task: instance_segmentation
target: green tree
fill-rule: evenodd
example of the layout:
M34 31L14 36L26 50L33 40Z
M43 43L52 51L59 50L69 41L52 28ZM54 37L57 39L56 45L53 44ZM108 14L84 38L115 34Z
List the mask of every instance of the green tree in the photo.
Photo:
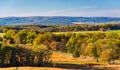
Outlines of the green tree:
M38 46L33 46L33 48L32 48L34 52L37 52L36 56L35 54L36 58L34 60L36 64L36 60L37 62L37 64L43 64L50 61L49 59L50 59L52 53L48 48L46 45L41 44Z
M46 33L44 34L40 34L34 39L33 43L34 45L45 44L46 40L47 42L51 42L53 39L53 35L50 33Z
M75 58L80 57L80 52L78 48L77 48L73 51L72 56Z
M97 49L95 45L93 44L95 43L89 43L85 49L85 54L91 57L93 57L97 58L98 56Z
M28 30L27 32L27 30L22 30L18 32L15 36L15 41L18 42L18 40L20 45L20 43L25 44L26 42L28 33L27 35Z
M37 33L36 35L36 32L32 31L29 31L27 37L26 43L33 43L33 41L36 37Z
M66 44L67 48L67 52L72 53L73 53L73 52L75 49L76 38L74 34L73 37L72 35Z
M33 43L34 38L35 40L36 34L33 30L21 30L15 35L15 39L16 43L17 43L21 44L20 43L24 44L29 43Z
M4 38L6 39L10 39L12 36L12 34L13 30L9 30L5 32L5 34Z
M116 53L115 52L113 49L107 49L103 51L100 56L100 60L106 62L106 61L109 62L114 59Z

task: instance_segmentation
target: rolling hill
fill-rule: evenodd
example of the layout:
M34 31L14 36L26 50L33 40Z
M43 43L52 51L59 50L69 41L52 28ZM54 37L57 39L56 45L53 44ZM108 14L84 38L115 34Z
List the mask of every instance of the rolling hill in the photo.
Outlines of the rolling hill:
M33 17L8 17L0 18L0 25L13 25L17 24L15 25L28 24L53 24L64 25L73 24L74 22L87 23L102 23L115 22L119 22L120 20L120 18L115 17L117 18L113 17L74 17L60 16L43 16L45 17L41 16L35 16Z

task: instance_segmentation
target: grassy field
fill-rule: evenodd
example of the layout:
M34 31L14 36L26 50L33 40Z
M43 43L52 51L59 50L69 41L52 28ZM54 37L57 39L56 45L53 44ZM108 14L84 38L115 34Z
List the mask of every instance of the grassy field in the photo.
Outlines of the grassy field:
M90 58L86 57L88 58L83 57L77 58L73 58L72 55L65 53L58 52L54 52L52 55L52 61L57 64L57 63L60 64L66 65L70 65L71 68L73 65L73 69L75 66L74 66L75 64L77 68L77 64L79 67L78 68L82 70L87 70L91 69L96 70L120 70L120 65L111 65L107 63L101 62L96 62L94 58Z
M95 62L94 58L89 58L83 57L77 58L73 58L71 54L64 53L58 52L54 52L52 55L52 62L57 63L70 64L96 64L96 60ZM101 64L100 62L99 64ZM97 64L98 64L98 63L97 62ZM102 64L103 64L103 63L102 62ZM105 64L105 63L104 62L104 64Z
M62 68L58 68L46 67L17 67L19 68L14 67L10 67L8 68L0 68L0 70L67 70Z
M110 31L104 31L106 32L102 31L82 31L70 32L53 32L53 34L66 34L79 33L98 33L96 32L102 33L106 33L111 32L120 33L120 30L112 30Z
M104 66L106 65L103 65L99 66L95 66L91 69L86 69L88 68L84 69L86 68L83 69L81 66L81 69L71 69L67 68L69 69L63 68L59 68L45 67L19 67L16 69L16 67L2 68L0 68L0 70L116 70L120 70L120 65L108 65Z

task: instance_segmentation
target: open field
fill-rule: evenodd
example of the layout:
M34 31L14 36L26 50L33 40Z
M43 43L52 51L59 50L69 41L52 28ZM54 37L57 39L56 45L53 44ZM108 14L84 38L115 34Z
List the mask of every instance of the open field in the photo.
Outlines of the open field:
M88 67L90 66L86 66L86 68L83 67L80 68L82 69L74 69L64 68L60 68L46 67L18 67L17 70L120 70L120 65L103 65L99 66L93 66L93 68L91 69L87 68ZM10 67L8 68L0 68L0 70L16 70L16 67Z
M71 54L64 53L58 52L54 52L52 55L52 62L58 63L69 64L96 64L96 61L92 58L87 58L83 57L77 58L73 58ZM100 64L101 64L101 63L100 62ZM102 64L103 64L103 63L102 62ZM104 62L104 64L105 64L105 63Z
M75 32L53 32L53 34L65 34L78 33L92 33L101 32L103 31L79 31Z
M117 33L115 32L120 33L120 30L112 30L110 31L104 31L106 32L102 31L83 31L71 32L53 32L53 34L65 34L78 33L95 33L99 32L100 33L110 32L114 32Z
M88 69L87 68L86 66L86 69L82 67L80 68L82 69L71 69L67 68L69 69L65 68L59 68L45 67L18 67L17 69L19 70L120 70L120 65L108 65L104 66L106 65L103 65L99 66L95 66L91 69L88 68ZM17 67L12 67L8 68L0 68L0 70L16 70L16 68ZM89 67L89 66L88 65L88 67Z
M90 70L88 69L97 70L105 70L103 69L108 70L120 70L120 65L112 65L102 62L97 62L92 58L86 58L82 57L78 58L73 58L72 55L64 53L56 52L54 52L52 56L52 61L56 63L57 64L58 63L59 65L59 63L64 65L68 65L66 64L71 65L70 67L72 68L73 65L73 69L75 67L76 69L78 64L78 69L85 70ZM74 66L75 64L77 66Z
M46 67L18 67L17 70L64 70L66 69L58 68ZM11 67L9 68L0 68L0 70L16 70L16 67Z

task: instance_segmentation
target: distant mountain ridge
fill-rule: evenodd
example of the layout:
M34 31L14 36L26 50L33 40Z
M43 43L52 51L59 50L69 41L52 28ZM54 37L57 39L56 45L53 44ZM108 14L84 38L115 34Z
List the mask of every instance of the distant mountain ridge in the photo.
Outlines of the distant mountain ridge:
M19 24L17 25L22 24L54 24L63 25L66 24L64 25L69 24L73 24L75 22L90 23L101 23L116 22L120 22L120 18L118 17L75 17L61 16L35 16L33 17L10 17L0 18L0 25L12 25Z

